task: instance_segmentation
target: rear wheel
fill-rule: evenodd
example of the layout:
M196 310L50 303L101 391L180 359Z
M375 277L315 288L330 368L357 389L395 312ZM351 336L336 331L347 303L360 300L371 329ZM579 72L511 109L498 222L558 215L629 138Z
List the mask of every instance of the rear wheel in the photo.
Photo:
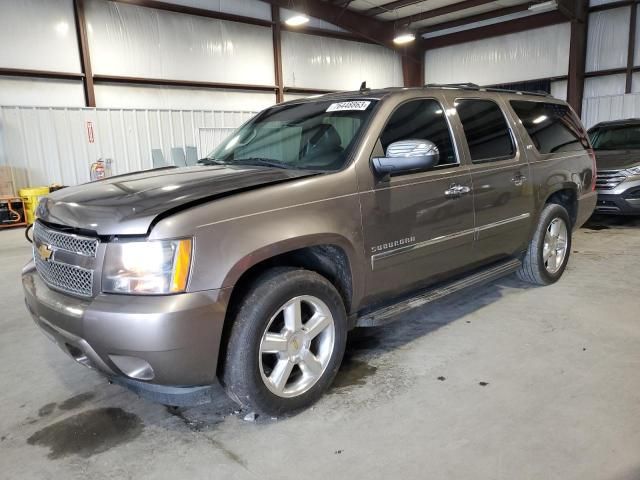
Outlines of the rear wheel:
M323 277L311 271L289 268L280 268L269 271L258 278L244 299L231 329L223 373L223 382L230 397L246 408L259 413L276 416L304 408L315 402L330 385L341 363L346 343L347 319L342 299L333 285Z
M571 223L567 211L563 206L556 204L547 204L541 213L539 223L524 258L522 266L517 273L519 278L530 283L541 285L548 285L557 281L562 275L566 267L569 258L571 246Z

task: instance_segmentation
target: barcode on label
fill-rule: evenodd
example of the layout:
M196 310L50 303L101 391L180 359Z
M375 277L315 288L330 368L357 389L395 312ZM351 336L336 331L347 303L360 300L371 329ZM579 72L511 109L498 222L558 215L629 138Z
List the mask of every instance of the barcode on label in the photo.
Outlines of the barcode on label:
M362 111L367 109L371 102L369 101L348 101L346 102L332 103L327 109L326 112L344 111L353 110L358 111Z

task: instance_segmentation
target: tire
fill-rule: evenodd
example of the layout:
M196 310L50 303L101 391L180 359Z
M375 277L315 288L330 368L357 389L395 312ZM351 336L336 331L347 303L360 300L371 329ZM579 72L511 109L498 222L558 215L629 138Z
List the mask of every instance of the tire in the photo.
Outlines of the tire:
M567 211L562 205L550 203L545 206L540 215L539 221L520 268L516 273L521 280L538 285L549 285L556 282L562 275L566 267L571 251L571 222ZM559 251L553 247L561 248L561 236L554 241L551 229L563 230L566 236L564 243L562 259L559 255L552 255L547 259L548 252Z
M242 300L230 332L222 374L222 382L229 396L245 409L264 415L279 416L306 408L318 400L331 384L341 364L345 349L347 332L347 318L342 298L334 286L326 279L317 273L297 268L276 268L268 271L258 277ZM299 316L294 315L296 311L302 312ZM284 383L276 380L285 378ZM302 328L292 327L294 323Z

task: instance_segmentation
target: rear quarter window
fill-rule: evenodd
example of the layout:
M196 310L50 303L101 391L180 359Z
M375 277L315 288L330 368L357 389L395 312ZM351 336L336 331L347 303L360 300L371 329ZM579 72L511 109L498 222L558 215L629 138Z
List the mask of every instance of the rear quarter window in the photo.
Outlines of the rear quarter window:
M580 151L590 148L586 133L579 120L567 105L552 103L514 100L509 103L522 123L536 149L542 154L548 154L562 152Z

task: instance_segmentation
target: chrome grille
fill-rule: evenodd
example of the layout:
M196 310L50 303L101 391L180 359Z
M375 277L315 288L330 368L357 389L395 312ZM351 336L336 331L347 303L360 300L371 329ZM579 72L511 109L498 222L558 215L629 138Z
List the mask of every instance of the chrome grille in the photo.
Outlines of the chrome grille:
M610 190L616 187L623 181L626 179L626 175L623 170L598 170L596 180L596 190Z
M44 261L36 253L34 256L36 268L40 276L48 285L69 293L88 297L92 295L93 287L93 271L67 264L53 261Z
M94 238L80 236L57 231L48 228L37 222L34 224L34 238L41 242L57 249L63 250L85 256L95 257L97 252L98 240Z
M96 238L86 237L64 232L47 227L39 222L35 222L34 231L33 255L36 268L43 281L51 287L69 294L87 297L92 297L94 290L94 271L99 242Z

